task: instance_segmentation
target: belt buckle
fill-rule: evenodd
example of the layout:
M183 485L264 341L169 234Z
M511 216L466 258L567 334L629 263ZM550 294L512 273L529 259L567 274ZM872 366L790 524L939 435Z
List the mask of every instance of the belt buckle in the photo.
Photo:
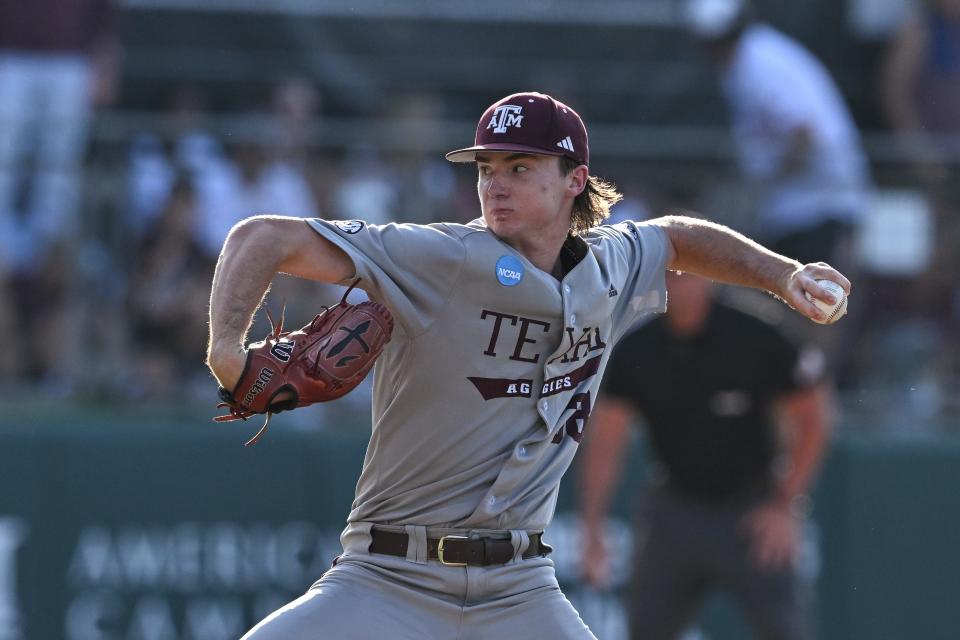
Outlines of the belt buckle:
M466 536L448 535L440 538L437 549L438 560L445 566L458 567L467 567L467 562L447 562L444 557L445 544L447 540L464 541L468 541L471 539Z

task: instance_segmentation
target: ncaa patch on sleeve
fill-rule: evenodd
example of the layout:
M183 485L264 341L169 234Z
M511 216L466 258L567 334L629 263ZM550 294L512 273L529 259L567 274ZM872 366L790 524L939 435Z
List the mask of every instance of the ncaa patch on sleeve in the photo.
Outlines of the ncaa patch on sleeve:
M508 286L514 286L520 283L523 276L524 268L522 262L517 258L511 255L504 255L499 258L496 264L496 276L501 285Z

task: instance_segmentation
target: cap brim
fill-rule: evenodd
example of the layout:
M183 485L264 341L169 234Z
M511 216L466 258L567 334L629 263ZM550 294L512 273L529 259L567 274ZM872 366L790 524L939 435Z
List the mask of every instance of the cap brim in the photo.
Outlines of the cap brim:
M533 155L564 156L565 154L563 150L554 151L541 148L524 145L505 143L499 144L477 145L462 149L451 151L444 155L448 161L458 163L475 162L477 152L490 151L528 153Z

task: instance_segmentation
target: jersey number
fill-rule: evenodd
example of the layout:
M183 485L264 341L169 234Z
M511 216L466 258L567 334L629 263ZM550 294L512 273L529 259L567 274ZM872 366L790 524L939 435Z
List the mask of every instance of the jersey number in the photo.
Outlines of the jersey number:
M578 443L582 440L582 429L578 421L583 421L583 425L585 425L590 416L591 408L591 402L590 391L587 392L574 394L571 398L566 409L571 409L574 411L567 420L563 429L559 430L552 440L552 443L557 444L561 443L565 434Z

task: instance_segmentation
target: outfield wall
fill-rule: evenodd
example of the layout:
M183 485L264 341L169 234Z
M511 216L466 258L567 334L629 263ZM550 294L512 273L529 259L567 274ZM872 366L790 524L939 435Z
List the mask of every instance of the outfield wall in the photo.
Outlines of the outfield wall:
M302 592L322 573L338 550L337 538L350 504L365 445L357 440L272 430L265 440L251 449L242 448L243 432L200 424L196 429L114 428L13 429L4 433L0 463L0 640L214 640L235 638L267 612ZM960 442L898 443L862 442L844 439L834 447L817 491L817 506L811 530L818 542L807 547L805 568L818 573L823 640L950 639L960 638L960 534ZM569 475L563 487L557 518L546 537L555 546L558 574L568 593L601 639L623 638L625 613L616 593L595 593L576 584L577 521L571 509L573 480ZM736 614L721 600L710 603L699 637L717 640L745 637ZM622 548L630 545L629 485L621 494L611 534ZM636 454L633 469L634 487L643 467ZM627 578L623 569L615 577L621 585Z

